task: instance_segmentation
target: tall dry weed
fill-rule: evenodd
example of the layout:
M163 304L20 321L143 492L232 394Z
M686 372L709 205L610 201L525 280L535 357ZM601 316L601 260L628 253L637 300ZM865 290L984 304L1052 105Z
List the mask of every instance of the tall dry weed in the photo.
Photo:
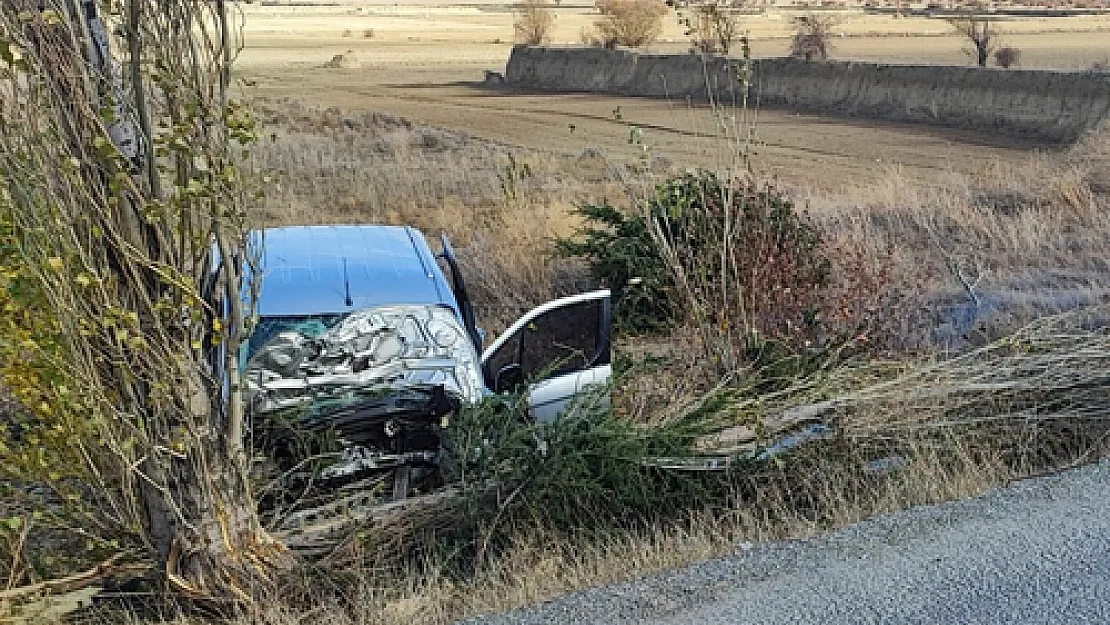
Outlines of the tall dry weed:
M951 347L997 338L1036 317L1101 302L1110 295L1110 279L1104 262L1110 252L1110 187L1105 186L1107 131L1090 135L1083 143L1065 154L1033 155L1020 167L992 162L977 177L952 174L934 185L912 180L897 169L887 169L870 185L848 189L837 196L820 193L809 197L813 215L832 236L898 250L908 275L921 282L928 310L922 342Z

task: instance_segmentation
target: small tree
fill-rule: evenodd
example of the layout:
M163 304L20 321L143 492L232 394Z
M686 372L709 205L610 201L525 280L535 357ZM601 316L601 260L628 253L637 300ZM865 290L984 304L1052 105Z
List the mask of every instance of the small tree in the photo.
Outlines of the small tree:
M740 38L740 24L736 9L744 0L703 0L692 6L692 12L679 14L680 23L686 28L686 33L695 49L708 54L728 54L734 43Z
M112 3L112 19L90 18L100 4L73 0L5 0L0 8L0 211L10 228L11 257L38 295L27 302L50 321L24 349L60 372L47 378L20 440L0 447L0 483L44 484L64 502L63 528L77 528L90 544L134 549L156 563L168 588L190 598L217 602L245 602L287 556L261 527L248 475L249 456L244 443L246 419L237 355L253 324L258 250L249 234L251 197L245 188L239 158L255 135L249 110L230 99L236 28L225 0L126 0ZM40 511L48 518L63 514L49 505Z
M630 47L641 47L654 42L662 32L663 18L667 11L667 6L660 0L597 0L596 5L601 15L595 25L602 41Z
M547 0L527 0L514 8L514 29L517 42L529 45L542 45L548 41L555 20L555 16Z
M949 22L957 34L971 43L972 47L964 50L967 54L976 58L978 66L986 67L990 57L997 45L997 33L994 24L988 17L969 10L962 16L950 19Z
M831 40L832 36L831 32L835 23L832 18L810 14L796 18L795 23L795 33L791 45L790 56L797 58L804 58L807 62L816 59L824 60L828 59L832 47Z
M995 52L995 60L997 65L1004 68L1009 68L1020 64L1021 50L1011 46L1007 46L1001 48Z

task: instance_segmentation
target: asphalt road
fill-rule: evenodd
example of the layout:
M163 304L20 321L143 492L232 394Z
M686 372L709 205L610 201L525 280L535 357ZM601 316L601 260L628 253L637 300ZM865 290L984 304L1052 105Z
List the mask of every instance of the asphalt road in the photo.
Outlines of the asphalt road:
M918 508L867 521L821 538L757 546L731 556L630 583L573 594L541 606L479 621L483 625L518 625L578 623L677 625L759 624L1038 625L1110 624L1110 465L1110 461L1060 474L1018 483L971 500Z

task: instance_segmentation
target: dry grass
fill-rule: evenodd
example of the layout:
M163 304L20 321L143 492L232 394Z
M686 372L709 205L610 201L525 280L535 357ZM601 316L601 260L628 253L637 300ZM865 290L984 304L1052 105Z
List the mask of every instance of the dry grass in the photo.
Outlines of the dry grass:
M970 497L1006 481L1013 473L999 465L953 466L951 462L922 458L897 476L876 479L864 497L850 489L822 487L804 493L810 500L800 506L802 492L796 476L783 471L765 477L758 502L739 502L725 508L695 512L682 521L577 538L540 531L519 536L504 555L475 576L461 582L432 563L406 582L385 589L371 576L362 583L372 590L355 604L363 606L350 621L389 625L414 622L445 623L482 614L498 613L535 604L572 591L613 583L733 553L752 543L787 538L801 538L887 512L921 504ZM262 613L250 623L281 623Z
M987 163L979 176L952 175L938 185L923 185L906 179L897 169L885 171L873 184L850 189L838 196L810 195L813 214L836 236L869 243L880 250L892 245L900 251L905 267L925 276L926 301L941 310L953 312L947 322L934 315L930 334L939 345L955 347L1002 336L1038 316L1102 302L1110 295L1110 278L1106 274L1110 228L1110 187L1106 185L1110 130L1092 134L1083 142L1062 155L1030 155L1026 163L1017 166ZM974 290L981 304L977 307L959 273L970 283L980 280Z
M371 567L344 571L338 578L333 571L311 570L285 587L281 597L259 602L255 610L232 621L238 625L290 625L308 620L346 625L397 625L420 622L432 625L534 605L572 591L614 583L737 552L763 541L808 537L878 515L921 505L972 497L1033 471L1032 467L1006 461L1001 454L951 447L939 452L933 445L924 445L907 455L909 462L896 472L874 474L863 471L859 462L832 462L813 457L794 465L767 469L738 482L733 500L725 506L695 510L679 521L577 536L535 528L519 535L505 551L476 572L461 576L432 557L402 574L385 574ZM118 623L121 615L114 613L105 616ZM181 625L194 621L179 619L171 622ZM132 617L123 622L150 622Z

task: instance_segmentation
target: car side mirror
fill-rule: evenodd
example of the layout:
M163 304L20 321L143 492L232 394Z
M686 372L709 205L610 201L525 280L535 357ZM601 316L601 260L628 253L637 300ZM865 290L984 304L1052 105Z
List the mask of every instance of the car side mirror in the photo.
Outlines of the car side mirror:
M497 373L494 382L494 386L493 390L497 393L501 393L515 390L521 386L524 382L523 368L517 362L503 366Z

